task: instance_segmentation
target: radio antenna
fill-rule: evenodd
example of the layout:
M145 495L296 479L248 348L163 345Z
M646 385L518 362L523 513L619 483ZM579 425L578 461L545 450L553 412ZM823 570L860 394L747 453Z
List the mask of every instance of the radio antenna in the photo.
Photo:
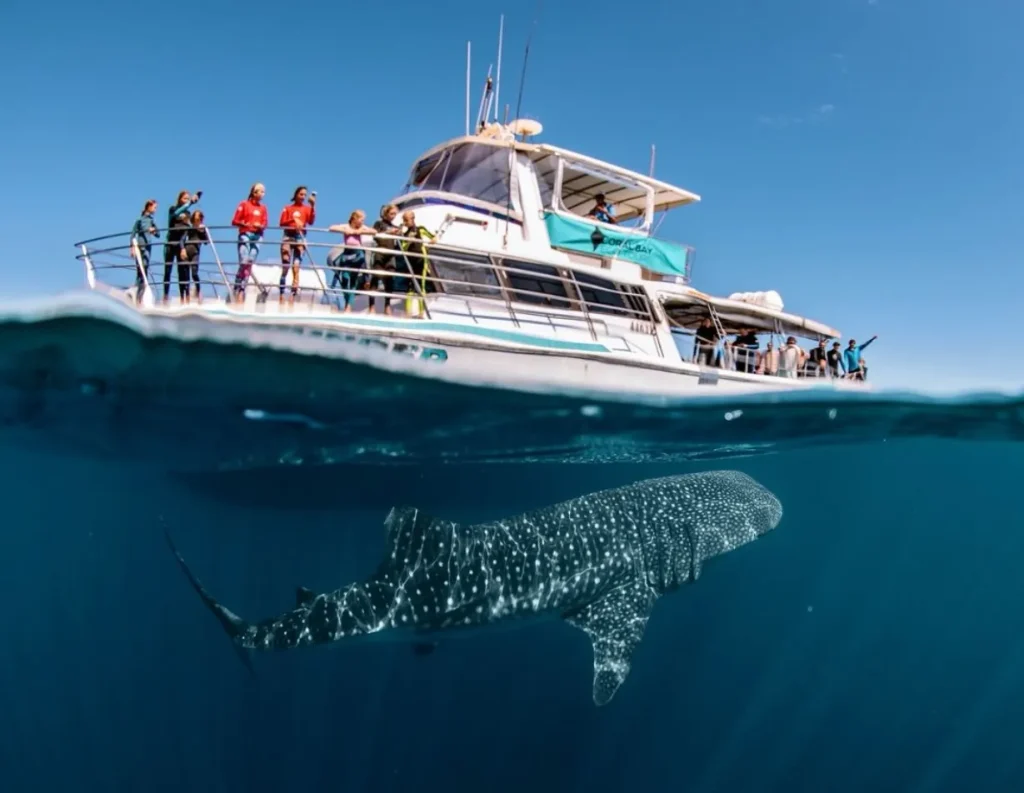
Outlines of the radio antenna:
M494 96L495 116L495 121L498 122L498 114L500 110L500 86L502 58L503 33L504 23L504 14L500 16L499 30L497 60L497 65Z
M655 144L651 144L651 148L649 168L649 176L653 178L654 174L656 149Z
M535 29L542 9L542 0L538 0L537 5L537 9L525 47L523 64L519 88L515 118L520 118L521 108L525 84L526 73L531 41Z
M471 95L471 41L467 41L466 58L466 75L465 98L465 135L469 137L470 131Z

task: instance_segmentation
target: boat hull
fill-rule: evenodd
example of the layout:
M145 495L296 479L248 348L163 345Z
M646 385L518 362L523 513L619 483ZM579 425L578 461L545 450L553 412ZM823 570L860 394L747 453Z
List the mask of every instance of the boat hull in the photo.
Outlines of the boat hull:
M674 348L666 351L666 357L614 352L600 344L566 340L483 327L461 326L429 320L359 314L290 314L286 312L246 312L224 306L215 308L150 309L143 312L151 316L203 319L245 331L247 341L350 361L399 373L434 378L455 383L539 393L555 393L625 401L640 398L663 401L817 389L864 389L863 385L823 379L769 377L701 366L680 360ZM221 334L211 334L212 341Z

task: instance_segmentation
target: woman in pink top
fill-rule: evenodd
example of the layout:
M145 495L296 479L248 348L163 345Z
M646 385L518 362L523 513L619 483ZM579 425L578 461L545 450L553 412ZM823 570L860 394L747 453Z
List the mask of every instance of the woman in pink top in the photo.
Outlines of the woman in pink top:
M334 271L330 290L341 288L344 299L344 312L350 312L356 292L364 287L366 276L362 271L366 269L366 256L362 246L362 237L374 234L376 230L365 224L366 213L358 208L350 216L348 223L329 226L328 231L344 234L344 245L333 247L327 258L327 267ZM340 306L340 300L336 303Z

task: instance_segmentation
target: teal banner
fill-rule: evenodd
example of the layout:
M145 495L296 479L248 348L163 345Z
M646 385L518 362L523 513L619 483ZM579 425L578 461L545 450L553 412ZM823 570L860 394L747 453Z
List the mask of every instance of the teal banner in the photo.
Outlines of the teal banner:
M552 246L633 262L659 274L689 278L689 259L690 249L684 246L644 236L618 232L607 226L582 219L570 218L562 214L546 211L544 217Z

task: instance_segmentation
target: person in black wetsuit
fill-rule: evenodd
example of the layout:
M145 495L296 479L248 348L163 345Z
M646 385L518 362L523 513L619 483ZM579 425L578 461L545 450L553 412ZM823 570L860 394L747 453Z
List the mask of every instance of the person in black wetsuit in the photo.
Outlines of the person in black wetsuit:
M371 270L385 271L371 274L367 289L371 292L368 302L368 311L372 313L375 309L375 298L372 293L377 289L385 291L384 304L384 314L390 314L391 295L394 290L394 278L392 274L396 268L396 255L376 252L372 256ZM398 208L393 204L389 204L382 207L380 218L373 225L374 230L381 234L400 236L402 230L393 223L398 214ZM385 239L374 239L379 248L400 250L398 240Z
M176 203L168 209L168 218L166 242L164 246L164 261L163 302L167 302L169 298L172 271L176 262L180 261L183 237L190 224L190 210L201 199L202 191L197 191L194 196L187 191L181 191L178 195Z
M839 342L834 342L833 347L826 352L826 363L828 374L832 379L838 379L841 375L841 368L842 359L841 346Z
M742 329L737 336L733 344L736 354L736 371L754 373L759 342L754 329Z
M715 365L714 357L715 353L715 346L718 341L718 335L710 318L705 318L702 322L701 326L697 329L695 339L695 362L699 365L711 366Z
M194 298L199 301L201 289L200 283L199 260L201 246L209 240L208 231L204 224L204 215L202 211L196 209L190 216L190 227L184 232L183 244L178 265L179 289L180 299L184 302L190 302L190 281L194 288Z
M805 377L824 377L826 373L827 358L826 341L822 338L816 347L811 350L805 363Z

